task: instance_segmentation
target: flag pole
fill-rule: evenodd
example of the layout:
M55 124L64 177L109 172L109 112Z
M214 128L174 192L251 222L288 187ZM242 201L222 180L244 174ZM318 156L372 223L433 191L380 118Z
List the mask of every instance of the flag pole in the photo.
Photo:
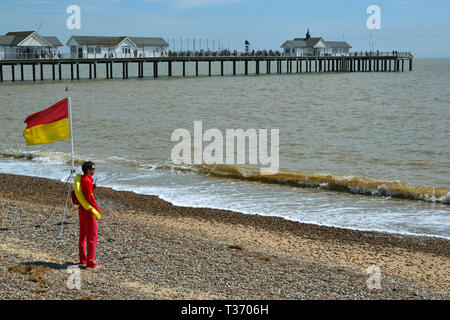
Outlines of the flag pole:
M61 225L59 236L60 239L62 234L64 223L65 217L67 210L68 202L71 189L70 179L76 172L74 165L74 148L73 139L72 118L71 99L72 98L68 97L68 103L69 123L70 134L71 146L71 172L67 182L69 184L68 193L66 199L66 201L62 220Z
M75 172L74 163L74 148L73 137L72 118L71 97L68 97L69 119L70 132L71 142L71 154L72 168L71 173L73 173Z

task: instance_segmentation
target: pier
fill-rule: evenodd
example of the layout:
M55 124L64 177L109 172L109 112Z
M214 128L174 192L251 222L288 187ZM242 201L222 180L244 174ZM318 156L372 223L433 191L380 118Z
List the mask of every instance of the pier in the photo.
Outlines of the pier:
M83 59L69 58L65 59L9 60L0 60L0 82L4 81L5 76L9 71L11 81L76 80L80 80L80 65L86 65L89 71L88 79L97 79L97 72L101 67L105 72L105 79L115 79L113 71L117 68L122 70L120 78L127 79L131 77L144 78L144 71L152 71L150 77L157 78L161 76L173 77L174 65L179 65L182 72L179 76L199 76L199 65L204 64L208 66L208 73L201 76L249 75L249 67L252 63L254 67L253 75L270 74L276 65L276 74L324 73L331 72L403 72L407 69L412 72L413 62L413 55L388 55L366 56L348 55L350 56L311 56L307 57L285 56L185 56L146 58L103 58ZM189 75L185 66L189 63L195 65L195 72ZM220 63L220 71L213 74L212 69L212 63ZM129 64L137 65L137 73L129 74ZM159 69L162 64L167 64L167 71L165 75L160 74ZM50 76L44 79L44 68L51 68ZM231 73L225 74L225 64L232 66ZM26 78L24 72L25 67L31 71L31 76ZM68 71L70 76L63 77L63 70ZM239 62L241 70L237 70Z

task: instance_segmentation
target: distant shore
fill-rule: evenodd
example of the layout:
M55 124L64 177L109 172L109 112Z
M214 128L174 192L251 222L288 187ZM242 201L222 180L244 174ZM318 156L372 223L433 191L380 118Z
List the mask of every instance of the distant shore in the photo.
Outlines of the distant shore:
M77 209L70 204L62 237L58 238L67 191L63 183L48 179L0 174L0 280L4 285L0 291L0 299L450 299L450 241L441 238L398 235L376 232L366 232L298 223L281 218L244 214L223 210L175 206L157 197L97 187L96 192L103 218L99 225L99 241L97 251L97 263L104 264L106 268L96 271L81 268L81 289L67 288L67 267L78 262L78 222ZM380 280L378 289L370 289L367 283L377 285L376 275L373 270L379 270Z

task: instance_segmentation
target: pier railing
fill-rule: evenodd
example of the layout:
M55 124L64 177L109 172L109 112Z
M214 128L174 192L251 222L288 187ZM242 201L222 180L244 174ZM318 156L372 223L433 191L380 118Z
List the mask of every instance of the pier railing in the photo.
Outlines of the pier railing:
M112 59L133 58L160 58L183 57L190 57L194 58L207 57L216 57L220 58L233 57L302 57L306 58L323 57L412 57L412 52L391 51L387 52L377 51L358 51L354 52L333 54L331 53L324 53L315 56L311 55L297 56L285 55L277 51L268 50L247 52L241 52L224 50L219 52L211 51L184 51L180 52L170 51L165 55L156 57L148 57L138 56L136 57L128 55L124 56L120 55L105 57L100 56L79 58L67 52L61 53L52 53L44 55L40 54L32 54L28 53L12 54L0 56L0 60L45 60L74 59L74 60L108 58Z
M374 51L360 51L358 52L353 52L348 54L348 56L363 57L411 57L413 53L409 52L389 51L388 52Z

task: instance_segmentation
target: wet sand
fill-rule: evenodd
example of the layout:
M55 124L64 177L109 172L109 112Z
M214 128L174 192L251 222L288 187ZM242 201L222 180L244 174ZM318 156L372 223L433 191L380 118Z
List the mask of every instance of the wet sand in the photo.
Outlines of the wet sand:
M105 264L104 270L80 269L81 289L70 289L66 283L71 275L66 268L78 262L78 221L77 210L70 202L62 236L58 237L67 190L63 183L47 179L0 174L0 282L5 285L0 290L0 299L450 299L450 241L438 238L398 235L376 232L367 232L297 223L280 218L244 214L223 210L174 206L156 197L98 187L96 191L103 218L99 225L99 238L97 250L97 263ZM367 270L372 266L379 270L380 282L376 285L377 272Z

